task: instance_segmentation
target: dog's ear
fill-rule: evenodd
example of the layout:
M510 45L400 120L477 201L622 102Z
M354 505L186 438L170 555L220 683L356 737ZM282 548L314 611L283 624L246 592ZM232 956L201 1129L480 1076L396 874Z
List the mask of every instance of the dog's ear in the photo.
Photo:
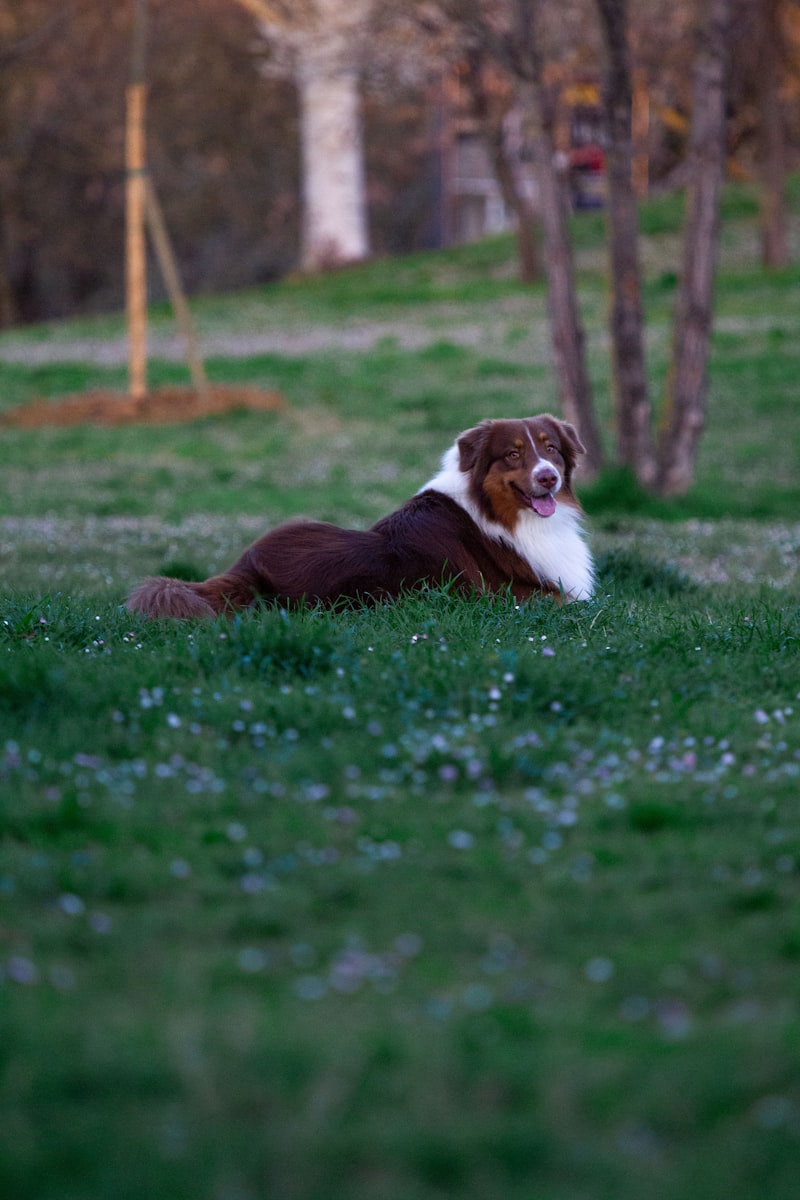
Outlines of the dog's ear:
M546 421L554 427L561 443L565 458L569 459L574 465L578 456L586 452L575 426L548 413L544 413L540 419Z
M468 472L473 470L483 450L491 424L491 420L486 420L477 426L465 432L459 436L456 443L459 454L459 469L463 472Z
M585 448L581 441L577 429L570 423L558 420L557 422L562 441L575 457L580 454L586 453Z

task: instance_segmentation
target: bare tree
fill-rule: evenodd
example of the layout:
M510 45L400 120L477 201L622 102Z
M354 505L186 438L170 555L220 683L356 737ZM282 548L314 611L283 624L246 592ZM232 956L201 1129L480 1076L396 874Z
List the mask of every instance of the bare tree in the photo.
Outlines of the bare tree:
M543 233L543 249L551 339L560 404L564 416L578 427L587 452L582 469L590 476L596 474L603 462L602 448L593 405L591 385L586 364L585 337L578 304L572 246L568 226L565 189L558 169L554 134L555 108L544 82L544 62L537 23L542 0L510 0L501 10L480 0L439 0L438 8L448 22L459 27L466 46L478 44L508 71L515 81L536 172L539 214Z
M564 416L578 426L586 452L584 469L588 475L596 474L602 464L603 454L593 406L592 391L586 362L585 337L578 304L571 239L568 228L565 192L558 170L554 134L555 112L553 102L544 85L544 64L537 32L537 12L540 0L512 0L510 29L506 42L508 61L520 81L520 94L532 137L534 160L536 165L541 219L544 232L544 256L547 278L551 333L561 405Z
M706 20L697 27L688 163L683 263L674 317L672 357L657 448L652 433L645 363L636 206L632 185L632 74L627 42L626 0L597 0L608 53L608 72L604 97L608 135L608 185L613 297L611 325L617 407L617 437L620 460L632 467L642 485L666 495L684 493L691 484L700 434L704 426L707 397L707 362L713 311L713 293L719 232L719 198L726 167L726 76L730 38L732 0L710 0Z
M689 149L689 182L687 190L683 264L674 317L672 358L661 425L657 490L666 495L684 494L692 482L698 442L705 423L707 396L707 362L713 312L713 291L719 235L719 197L724 177L726 117L725 92L732 0L708 0L708 18L699 31L694 71L694 97Z
M626 0L596 0L607 52L607 64L603 100L607 138L606 156L610 262L612 295L610 319L616 423L617 453L621 463L633 469L640 483L647 487L654 483L656 476L656 456L651 427L651 415L644 347L644 323L638 229L638 206L633 184L632 105L633 89Z
M785 197L787 169L786 137L780 93L783 71L784 50L781 25L782 0L756 0L754 8L757 25L756 41L758 60L756 72L758 113L757 156L759 160L761 184L760 192L761 202L762 260L764 266L771 268L785 267L789 262Z
M693 78L693 103L689 137L683 266L674 316L672 363L656 440L653 426L646 367L637 203L633 186L632 101L632 64L628 40L629 16L626 0L595 0L608 58L603 100L607 138L608 209L612 297L610 324L612 346L618 458L633 469L643 487L665 494L680 494L691 484L699 437L704 424L707 395L707 362L713 310L713 292L719 231L719 201L726 159L726 77L732 0L693 0L697 23ZM602 460L585 363L582 327L577 304L571 244L566 219L563 188L554 163L554 112L551 94L544 85L545 68L538 24L545 0L508 0L501 9L477 0L440 0L440 7L474 39L496 57L516 79L535 153L553 348L563 414L578 425L590 451L589 466L596 471Z

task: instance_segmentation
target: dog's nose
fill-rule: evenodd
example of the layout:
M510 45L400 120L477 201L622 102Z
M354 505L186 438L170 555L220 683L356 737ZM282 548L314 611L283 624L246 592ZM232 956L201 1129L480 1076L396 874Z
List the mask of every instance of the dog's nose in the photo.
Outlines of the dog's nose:
M556 471L550 467L541 467L534 471L534 480L537 485L552 492L557 486L559 482L559 477Z

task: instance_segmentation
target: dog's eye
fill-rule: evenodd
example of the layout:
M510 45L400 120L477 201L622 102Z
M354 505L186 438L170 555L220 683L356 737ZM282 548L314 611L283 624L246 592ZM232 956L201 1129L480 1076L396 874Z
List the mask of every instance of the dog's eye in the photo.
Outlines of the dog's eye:
M548 443L546 447L547 452L551 453L560 454L560 448L554 444Z
M517 450L510 450L506 455L506 460L513 462L520 460L520 452Z

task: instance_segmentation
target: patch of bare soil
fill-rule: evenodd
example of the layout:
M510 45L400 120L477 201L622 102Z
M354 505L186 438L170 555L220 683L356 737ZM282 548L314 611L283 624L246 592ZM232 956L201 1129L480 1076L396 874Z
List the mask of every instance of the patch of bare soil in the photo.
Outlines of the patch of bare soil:
M90 424L110 426L139 423L181 423L209 416L223 415L235 411L275 411L287 408L285 399L279 391L232 385L211 385L203 392L176 386L156 388L138 399L116 391L98 390L69 396L57 401L40 399L11 409L0 415L0 425L28 428Z

